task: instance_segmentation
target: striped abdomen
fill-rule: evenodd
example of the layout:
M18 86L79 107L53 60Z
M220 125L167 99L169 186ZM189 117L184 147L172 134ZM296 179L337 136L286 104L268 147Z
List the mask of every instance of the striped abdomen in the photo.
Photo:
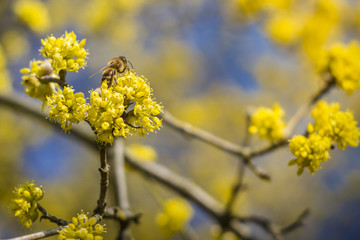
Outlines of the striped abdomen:
M112 86L114 80L116 75L116 69L112 68L108 68L104 70L102 76L101 82L102 80L102 82L106 80L109 87Z

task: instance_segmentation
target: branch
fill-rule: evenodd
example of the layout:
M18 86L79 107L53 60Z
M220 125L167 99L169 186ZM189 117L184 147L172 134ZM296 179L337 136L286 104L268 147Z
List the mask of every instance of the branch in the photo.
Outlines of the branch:
M100 174L101 178L100 183L100 194L96 209L94 211L95 214L103 215L106 205L105 199L109 184L109 175L110 167L107 162L106 151L106 146L102 145L99 145L100 159L100 163L101 167L99 169Z
M60 227L56 228L39 232L31 234L18 237L6 239L2 239L5 240L31 240L40 239L52 236L59 234L57 233L64 227Z
M168 112L163 112L160 117L163 119L164 123L180 132L202 141L220 149L224 151L239 157L249 168L251 171L261 179L266 180L270 180L270 176L265 172L261 169L254 165L248 156L249 156L250 152L250 148L237 145L226 140L216 136L206 131L199 128L195 127L188 123L181 121L177 119Z
M220 149L226 152L242 157L249 155L249 149L235 144L226 140L216 136L202 129L195 127L188 123L179 120L167 112L163 112L160 116L163 120L165 124L172 128L180 132L202 141Z
M51 215L38 203L37 202L37 207L39 211L43 214L40 218L40 222L43 219L47 219L52 222L57 224L59 226L64 226L70 224L65 220L61 219Z
M304 226L304 222L306 218L310 215L310 211L309 209L305 209L296 219L294 222L280 229L282 234L286 234L291 232L300 227Z

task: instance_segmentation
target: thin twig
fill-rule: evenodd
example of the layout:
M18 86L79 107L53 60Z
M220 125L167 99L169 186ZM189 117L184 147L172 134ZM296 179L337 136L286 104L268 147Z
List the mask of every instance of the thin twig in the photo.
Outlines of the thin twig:
M309 209L305 209L295 220L294 222L286 226L281 228L281 232L282 234L286 234L291 232L300 227L304 226L304 222L306 218L310 215L310 211Z
M47 219L52 222L57 224L59 226L65 226L69 224L67 221L56 217L48 213L45 208L43 208L38 202L37 204L37 209L43 214L40 218L40 222L43 219Z
M140 219L142 215L141 213L134 214L131 212L127 213L127 214L123 211L117 206L113 207L108 207L105 209L105 213L104 218L110 218L115 219L119 221L124 221L133 222L137 224L141 223L140 222Z
M206 131L199 128L195 127L188 123L181 121L177 119L168 112L164 112L160 115L165 124L173 128L194 138L196 138L211 145L231 154L236 155L239 159L243 160L246 165L248 166L251 171L261 179L265 180L269 180L270 176L261 169L256 166L252 162L248 157L250 153L250 148L237 145L226 140L216 136Z
M168 112L163 112L160 116L165 124L187 135L200 140L229 153L234 154L240 157L248 156L249 149L235 144L214 135L202 129L195 127L190 124L186 122L181 121L176 118Z
M95 214L103 215L106 205L105 199L109 184L109 175L110 167L107 162L106 151L106 146L104 145L99 145L100 159L100 166L99 170L101 178L100 183L100 195L98 200L96 209L94 211Z
M298 110L289 121L287 125L287 127L285 131L285 138L288 138L292 133L294 129L298 124L303 117L308 113L312 105L315 103L324 95L334 86L335 86L335 78L329 74L323 76L322 86L311 96L308 102L307 102L301 107Z
M236 180L232 188L232 191L228 201L226 204L225 210L225 214L230 215L231 215L233 207L235 203L239 193L243 188L243 181L244 177L245 169L243 162L239 162L238 171L236 176Z

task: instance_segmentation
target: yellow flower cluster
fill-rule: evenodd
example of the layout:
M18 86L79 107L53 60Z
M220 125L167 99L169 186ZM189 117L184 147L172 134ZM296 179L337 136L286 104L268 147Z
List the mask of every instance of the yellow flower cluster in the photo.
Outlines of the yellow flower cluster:
M43 2L38 0L19 0L17 1L16 1L13 8L16 15L34 31L40 33L41 33L49 29L50 25L50 20L47 9Z
M66 34L59 38L55 38L52 34L50 37L41 40L43 46L40 51L44 57L50 58L50 62L53 69L56 74L63 69L69 71L77 71L81 68L84 68L86 65L86 59L89 53L83 48L86 42L86 39L84 39L79 42L76 38L75 32L65 33Z
M283 133L285 128L285 124L282 119L284 112L280 105L274 104L273 108L271 109L263 107L258 108L255 113L251 115L250 125L248 129L249 133L254 134L258 133L261 138L266 139L273 142L279 140L283 138Z
M43 198L44 193L41 187L37 187L33 182L26 182L26 183L17 187L14 192L15 196L11 202L11 210L15 216L20 217L20 223L24 225L25 227L29 228L32 224L39 216L37 209L37 202Z
M82 212L83 213L78 214L78 216L72 218L72 222L66 227L62 228L59 232L59 236L58 237L59 240L75 240L73 239L82 240L101 240L104 238L98 234L100 234L106 232L105 226L104 225L96 224L96 222L95 218L90 218L90 220L86 214Z
M360 49L357 42L353 41L347 46L342 45L344 44L336 44L326 51L323 52L319 60L318 65L318 71L321 73L329 73L335 78L337 86L345 90L349 95L355 90L360 88Z
M313 133L307 138L301 135L293 137L290 141L289 146L291 153L297 158L290 161L289 164L290 166L296 164L300 167L297 172L298 176L302 174L305 167L309 170L310 173L314 174L321 166L321 162L328 160L330 156L328 151L331 147L331 143L329 138L320 136L319 134Z
M354 119L354 117L352 113L348 111L344 112L340 111L340 107L338 103L328 104L324 101L319 101L316 106L312 111L312 115L314 119L314 126L310 125L310 132L314 131L319 133L320 135L329 137L332 141L336 142L338 147L343 150L348 146L355 147L359 145L359 141L360 131L357 127L357 123Z
M166 201L163 206L163 212L157 214L156 219L156 223L166 236L170 236L177 232L181 231L181 230L187 223L192 217L193 213L191 206L188 202L180 198L171 198Z
M289 147L291 152L297 158L290 161L289 165L297 164L299 167L297 174L301 175L305 167L313 174L319 169L321 168L321 162L328 160L330 156L328 152L333 142L336 142L338 147L343 150L348 146L358 146L359 142L360 130L356 127L357 123L350 111L345 112L339 111L339 104L328 104L324 101L319 101L316 106L312 111L312 115L315 121L313 125L309 123L308 128L309 137L301 136L296 136L290 140Z
M72 123L77 123L81 121L85 120L87 110L89 109L89 105L87 104L83 93L79 92L74 94L74 88L65 86L63 90L60 90L55 94L50 97L47 97L47 105L49 105L51 109L49 112L50 120L57 120L60 122L61 126L65 131L69 131L72 127Z
M34 61L30 61L30 67L21 69L20 72L24 74L22 83L25 91L30 97L37 98L44 102L46 101L46 97L53 95L58 87L58 84L44 80L40 81L40 78L44 76L51 76L53 73L52 67L48 61L32 60Z
M108 87L106 81L104 81L101 87L100 94L96 91L91 92L90 99L90 108L88 112L88 121L96 132L98 141L111 144L113 143L115 137L125 137L130 134L137 133L141 136L145 135L147 131L152 132L161 126L161 120L155 116L159 114L162 108L161 106L151 99L151 89L144 77L138 76L133 71L127 71L124 76L118 78L117 84L112 87Z

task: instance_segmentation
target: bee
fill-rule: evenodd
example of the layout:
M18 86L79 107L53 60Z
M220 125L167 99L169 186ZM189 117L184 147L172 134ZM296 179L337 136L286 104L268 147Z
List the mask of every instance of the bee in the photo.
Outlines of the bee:
M112 86L114 81L117 74L120 74L124 72L129 69L130 69L129 64L133 70L133 68L131 62L127 60L124 56L120 56L110 60L105 67L101 68L98 72L94 73L90 78L94 76L96 74L100 72L102 72L102 76L101 81L102 82L106 80L109 87Z

